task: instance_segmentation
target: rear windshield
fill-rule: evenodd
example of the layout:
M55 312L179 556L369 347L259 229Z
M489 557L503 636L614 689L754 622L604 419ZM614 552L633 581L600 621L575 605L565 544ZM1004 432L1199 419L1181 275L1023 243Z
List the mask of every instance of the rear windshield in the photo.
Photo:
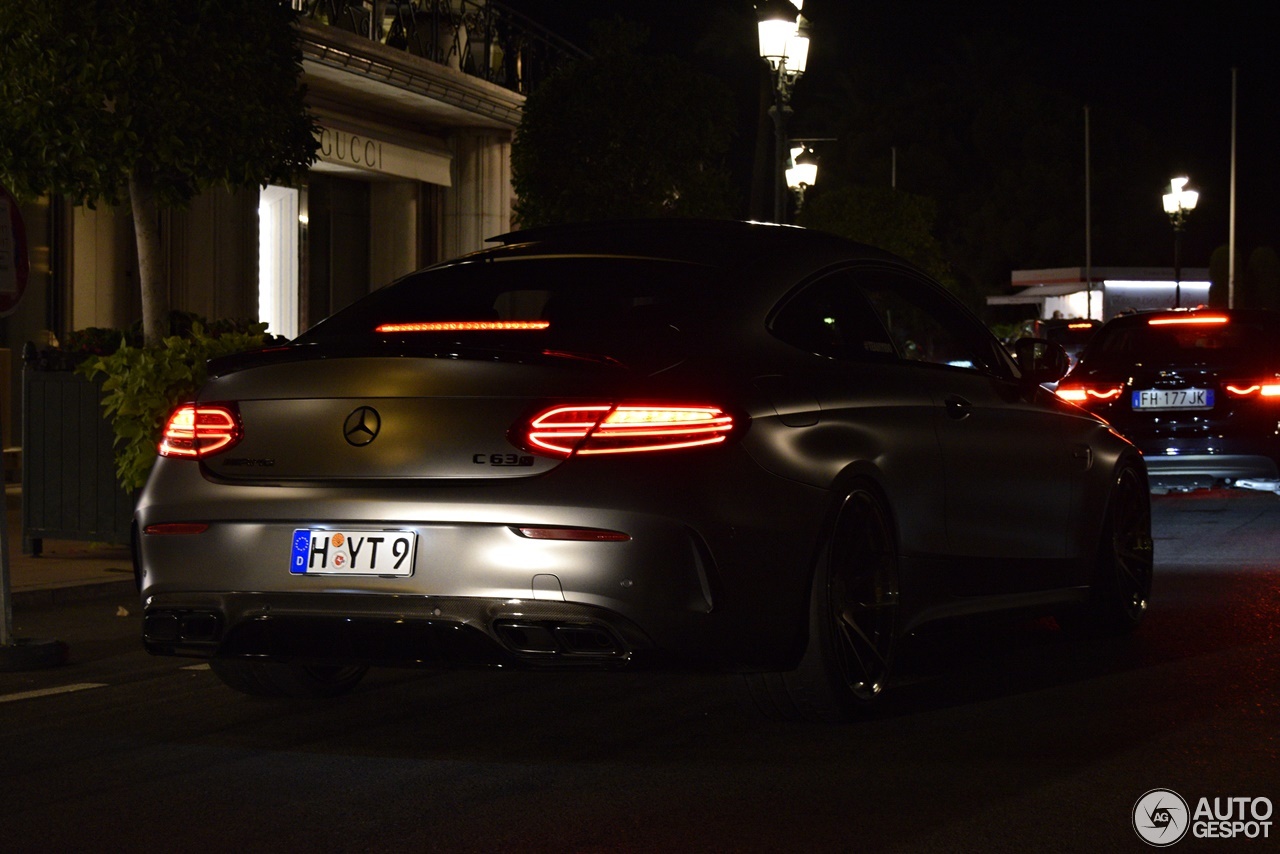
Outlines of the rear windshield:
M1269 325L1232 319L1226 323L1188 323L1161 325L1139 324L1107 329L1097 335L1083 355L1082 360L1095 367L1106 365L1167 363L1230 367L1270 364L1276 360L1278 328Z
M1095 327L1082 325L1078 326L1064 326L1047 327L1043 335L1047 340L1061 344L1068 347L1081 347L1091 339L1095 333Z
M609 257L528 257L464 263L420 271L382 288L318 324L298 339L300 343L364 342L374 340L397 340L434 346L437 342L458 341L485 347L525 350L557 349L581 350L622 359L639 347L658 348L705 315L715 278L708 267L676 261Z

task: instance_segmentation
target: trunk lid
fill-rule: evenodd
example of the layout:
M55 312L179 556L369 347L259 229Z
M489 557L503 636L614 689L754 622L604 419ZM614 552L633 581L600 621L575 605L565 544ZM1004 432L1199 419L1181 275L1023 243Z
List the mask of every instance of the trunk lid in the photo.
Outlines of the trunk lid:
M417 357L351 357L260 365L213 378L200 393L201 402L233 402L238 410L244 437L230 451L204 459L207 472L230 481L294 481L520 478L541 474L555 467L561 460L518 447L510 430L551 402L612 400L634 383L634 375L620 366L564 357L523 363L496 359Z

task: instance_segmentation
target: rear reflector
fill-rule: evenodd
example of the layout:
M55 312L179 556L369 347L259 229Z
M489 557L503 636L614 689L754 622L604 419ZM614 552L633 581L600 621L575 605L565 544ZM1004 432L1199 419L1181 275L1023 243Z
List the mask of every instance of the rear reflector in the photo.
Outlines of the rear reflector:
M160 456L190 458L200 458L227 450L239 442L243 434L237 410L234 404L218 404L184 405L174 410L165 424L159 449Z
M609 542L629 541L631 536L623 532L601 529L558 527L518 527L513 529L521 536L529 539Z
M523 445L529 449L559 456L611 454L673 450L724 443L734 427L733 417L716 406L670 404L579 404L558 406L544 410L527 422L519 432Z
M374 328L379 333L482 331L516 331L543 330L549 328L549 320L529 320L527 321L456 321L397 323L382 324Z
M208 530L210 524L206 523L183 522L185 523L162 523L145 526L144 535L190 535L203 533Z

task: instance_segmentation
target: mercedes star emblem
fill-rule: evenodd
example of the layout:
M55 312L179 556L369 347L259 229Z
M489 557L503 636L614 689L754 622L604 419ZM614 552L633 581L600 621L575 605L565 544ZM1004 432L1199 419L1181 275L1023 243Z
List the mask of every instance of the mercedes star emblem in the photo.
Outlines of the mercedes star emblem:
M345 420L343 430L346 441L353 446L358 447L368 445L375 439L379 432L381 424L381 419L377 411L371 407L363 406L354 410Z

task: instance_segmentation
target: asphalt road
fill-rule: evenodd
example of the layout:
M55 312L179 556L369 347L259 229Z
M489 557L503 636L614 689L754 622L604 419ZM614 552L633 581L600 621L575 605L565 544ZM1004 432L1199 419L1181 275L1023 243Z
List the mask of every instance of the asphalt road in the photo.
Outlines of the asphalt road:
M906 654L906 683L875 717L841 727L766 722L751 709L731 677L382 671L350 696L320 703L252 700L226 690L204 666L142 653L136 602L105 600L15 614L18 636L59 638L70 645L71 662L56 669L0 674L0 851L636 851L1147 851L1132 826L1135 803L1151 789L1173 789L1195 810L1200 798L1280 799L1280 686L1280 496L1239 492L1155 497L1157 561L1153 611L1135 638L1121 641L1070 641L1049 620L995 625L965 632L936 631L917 639ZM1272 816L1268 839L1204 839L1189 833L1173 850L1275 851L1280 819Z

